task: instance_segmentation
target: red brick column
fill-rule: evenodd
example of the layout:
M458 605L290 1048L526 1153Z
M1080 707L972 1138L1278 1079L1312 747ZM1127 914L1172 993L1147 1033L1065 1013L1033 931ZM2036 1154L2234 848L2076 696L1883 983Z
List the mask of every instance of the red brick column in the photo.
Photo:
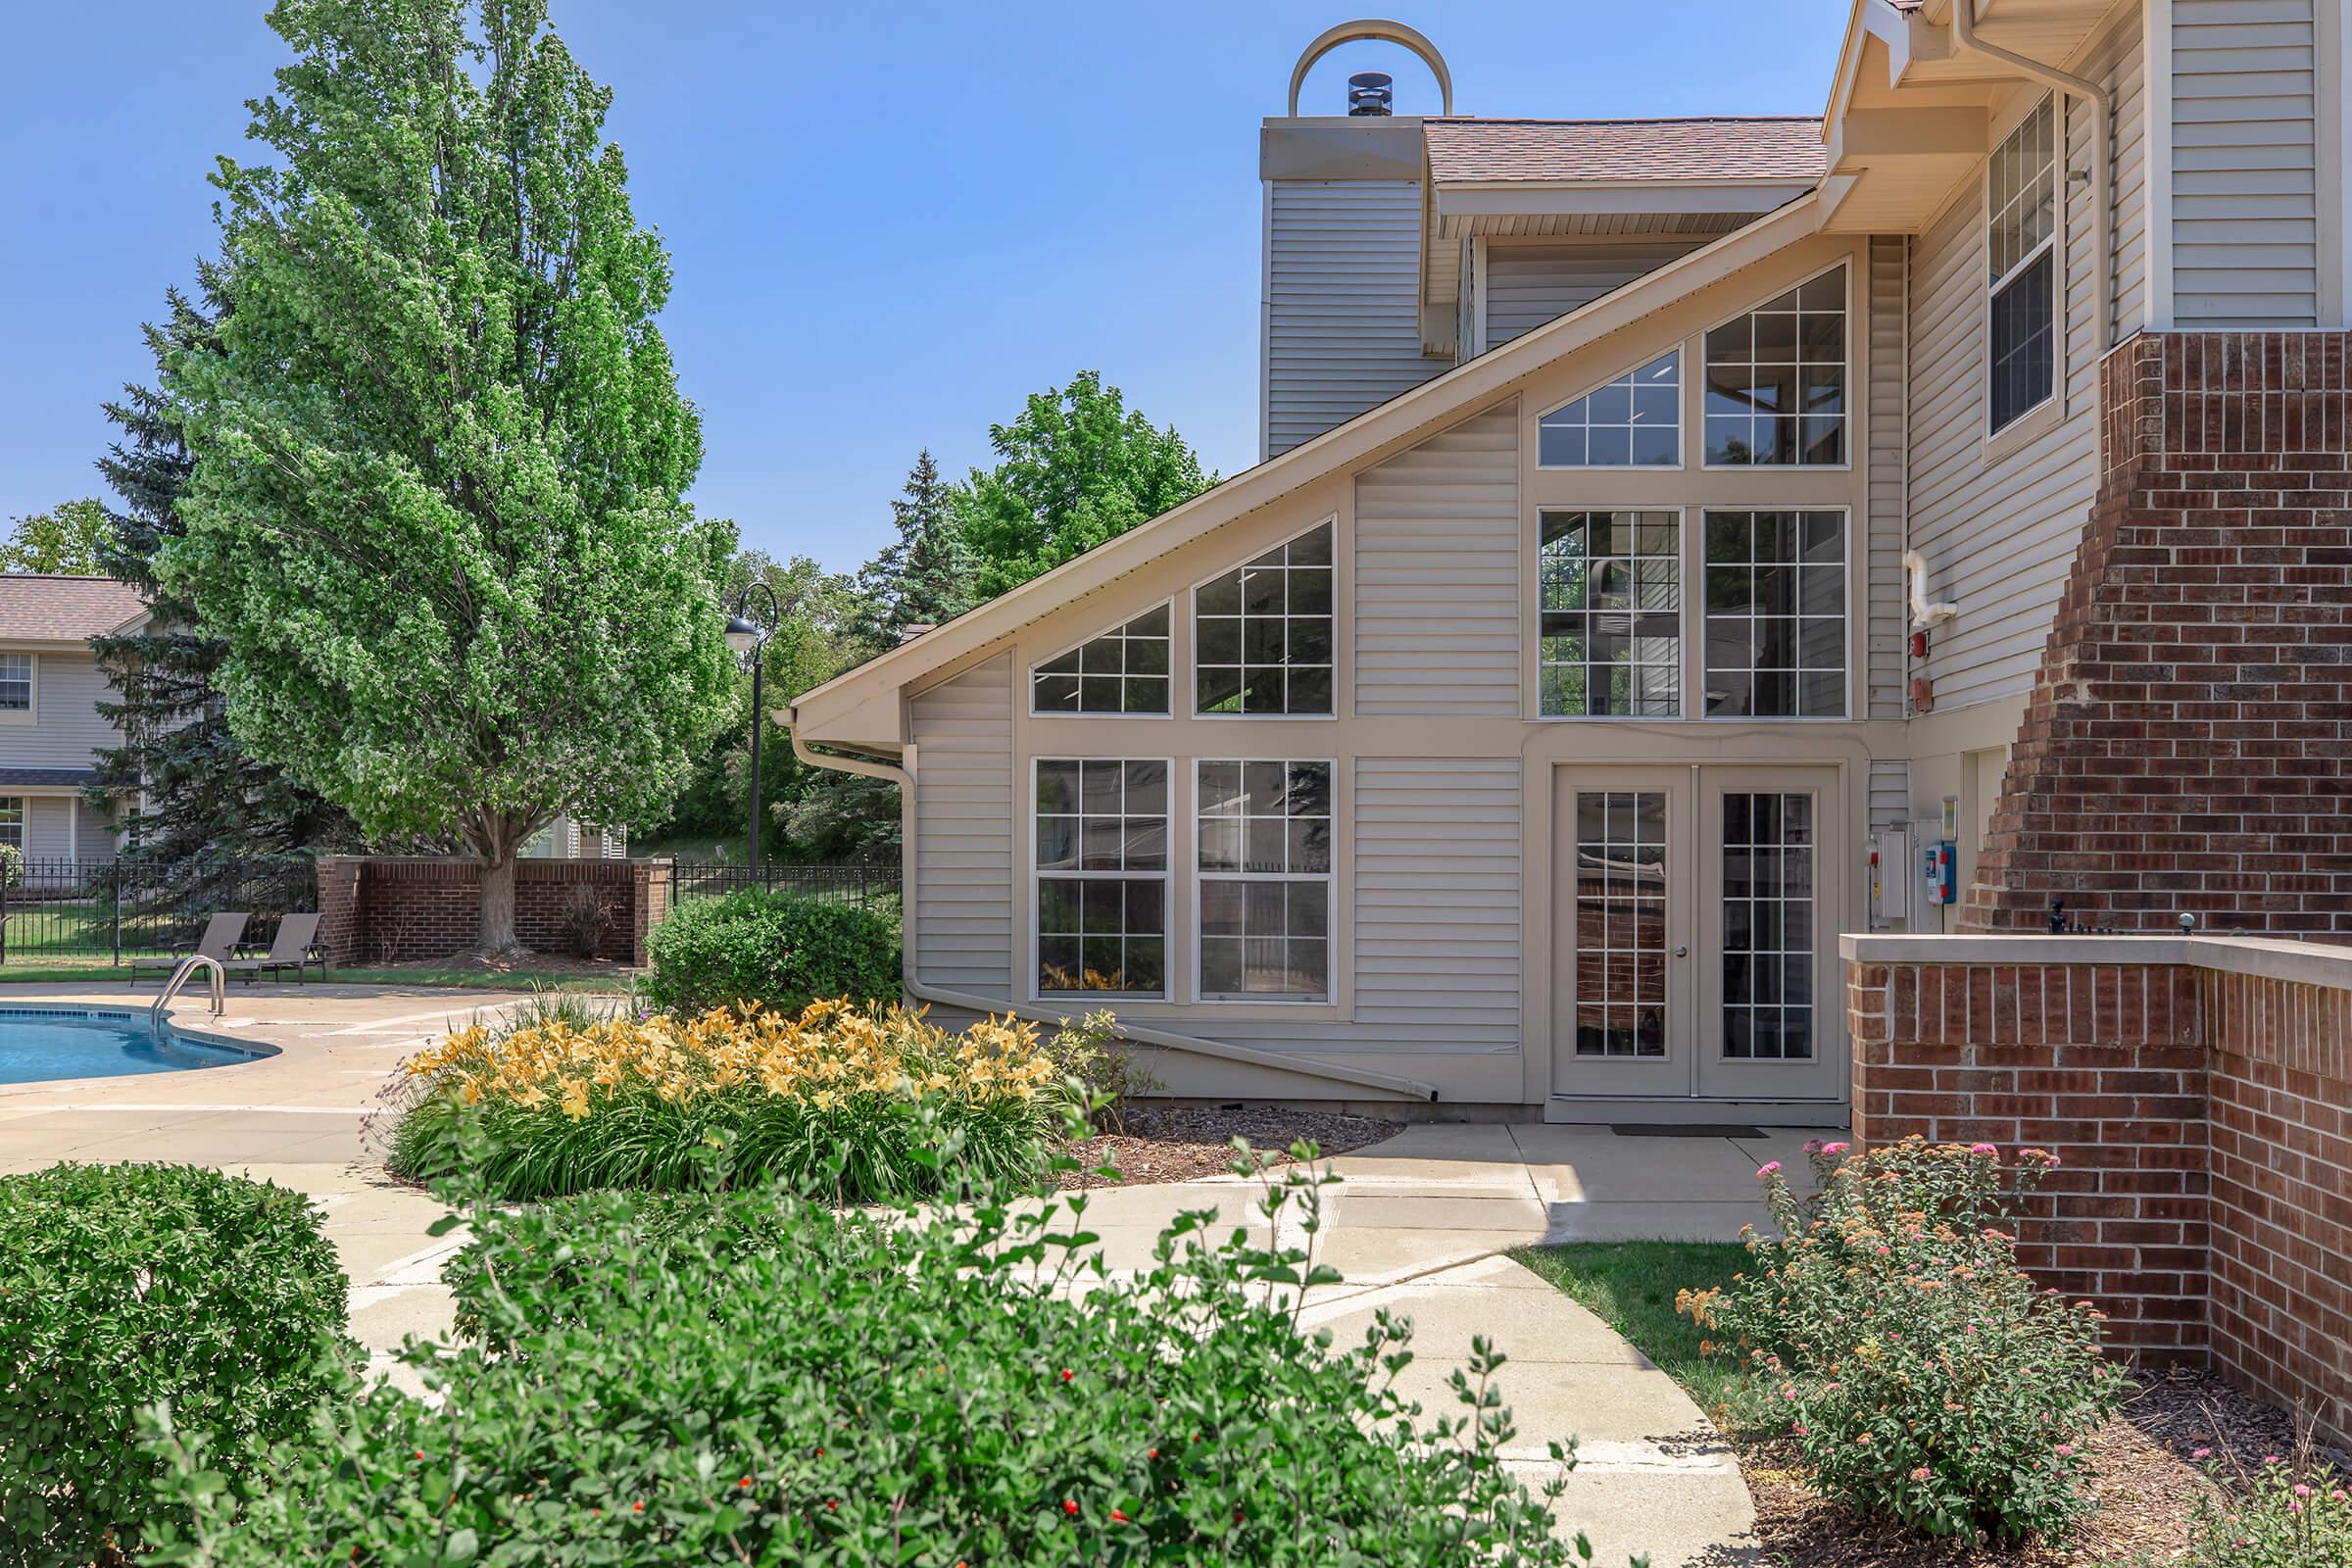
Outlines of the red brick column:
M2352 711L2352 461L2346 450L2352 338L2343 333L2144 333L2112 352L2103 365L2103 478L2056 613L1962 916L1964 929L2042 931L2053 898L2075 914L2122 929L2173 930L2187 911L2208 931L2270 931L2352 942L2352 794L2340 784L2348 748L2338 726Z
M632 963L641 968L651 964L650 941L653 934L666 918L671 908L674 887L675 860L670 859L631 861L633 881Z
M317 870L320 915L319 938L333 966L351 966L358 962L365 932L361 909L363 858L355 857L329 857L320 858Z

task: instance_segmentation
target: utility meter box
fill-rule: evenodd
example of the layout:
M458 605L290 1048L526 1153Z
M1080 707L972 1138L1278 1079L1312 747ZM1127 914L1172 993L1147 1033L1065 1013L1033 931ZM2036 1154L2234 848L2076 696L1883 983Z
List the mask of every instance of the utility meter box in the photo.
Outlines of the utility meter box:
M1873 829L1870 844L1870 922L1873 929L1899 930L1908 928L1912 905L1912 878L1907 872L1912 863L1911 833L1905 825Z

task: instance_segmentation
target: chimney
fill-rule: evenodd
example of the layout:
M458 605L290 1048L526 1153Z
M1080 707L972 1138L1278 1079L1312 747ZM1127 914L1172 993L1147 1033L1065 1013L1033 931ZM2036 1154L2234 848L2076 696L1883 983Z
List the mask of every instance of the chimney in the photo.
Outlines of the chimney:
M1393 78L1390 74L1378 72L1362 72L1348 76L1348 112L1350 117L1390 117L1393 112Z

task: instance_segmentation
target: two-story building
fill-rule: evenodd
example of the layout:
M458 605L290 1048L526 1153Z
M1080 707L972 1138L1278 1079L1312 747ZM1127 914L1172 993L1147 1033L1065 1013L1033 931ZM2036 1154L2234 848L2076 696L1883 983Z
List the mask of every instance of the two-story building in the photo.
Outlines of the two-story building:
M67 863L112 859L117 850L112 818L89 806L82 793L97 780L93 753L121 745L120 731L97 710L112 695L87 639L128 630L146 615L145 606L132 586L106 577L0 575L0 842L18 847L44 876L74 878Z
M803 757L903 785L907 992L950 1012L1116 1010L1177 1094L1424 1102L1561 1119L1839 1118L1848 1082L1839 931L2040 928L2059 920L2352 936L2352 823L2339 781L2352 742L2352 534L2345 518L2347 0L1856 0L1819 120L1492 121L1455 113L1449 72L1428 39L1392 23L1334 27L1298 60L1288 112L1263 123L1262 462L1184 506L798 699L788 716ZM1299 82L1329 48L1364 36L1400 43L1439 77L1444 115L1392 116L1382 80L1357 78L1344 116L1299 114Z

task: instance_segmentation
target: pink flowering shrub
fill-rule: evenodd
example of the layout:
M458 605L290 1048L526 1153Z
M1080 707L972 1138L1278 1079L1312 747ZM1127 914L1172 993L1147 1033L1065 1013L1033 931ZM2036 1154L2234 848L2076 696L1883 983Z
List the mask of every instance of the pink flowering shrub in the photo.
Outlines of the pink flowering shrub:
M1734 1418L1794 1438L1816 1489L1864 1514L1894 1519L1928 1535L2014 1539L2059 1531L2084 1507L2082 1438L2114 1412L2122 1377L2100 1354L2101 1314L2037 1288L2016 1265L2011 1206L2057 1159L2028 1149L2007 1168L1992 1146L1931 1145L1917 1138L1856 1156L1840 1144L1809 1148L1820 1192L1800 1197L1776 1166L1758 1172L1779 1235L1743 1234L1755 1267L1723 1290L1682 1294L1677 1303L1711 1333L1706 1353L1739 1359L1745 1373Z
M2319 1461L2307 1424L2292 1454L2268 1456L2257 1467L2214 1462L2208 1450L2197 1450L2226 1500L2200 1499L2191 1546L2181 1561L2185 1568L2312 1568L2324 1564L2352 1564L2352 1480Z

